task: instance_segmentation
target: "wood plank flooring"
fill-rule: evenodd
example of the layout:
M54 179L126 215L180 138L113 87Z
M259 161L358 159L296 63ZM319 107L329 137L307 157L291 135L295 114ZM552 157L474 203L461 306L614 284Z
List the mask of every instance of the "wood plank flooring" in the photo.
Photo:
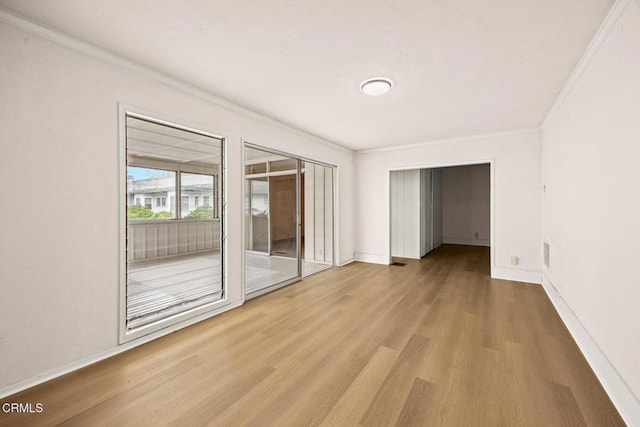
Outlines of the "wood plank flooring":
M539 285L489 279L489 249L446 244L422 260L407 260L403 267L355 263L314 275L298 283L248 302L244 306L71 374L13 396L2 402L41 402L45 408L41 414L0 414L0 425L99 425L326 426L623 426L622 421Z

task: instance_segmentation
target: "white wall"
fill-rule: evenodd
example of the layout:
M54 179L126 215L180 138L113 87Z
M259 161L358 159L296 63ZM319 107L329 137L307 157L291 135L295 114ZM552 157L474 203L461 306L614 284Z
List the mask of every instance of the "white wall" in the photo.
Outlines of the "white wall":
M444 243L468 244L489 246L490 242L490 168L489 164L446 168L442 169L442 209L443 239Z
M429 144L392 150L361 152L356 153L356 199L358 220L356 224L356 257L364 261L387 263L389 259L389 201L383 194L389 194L389 170L440 166L464 163L479 163L493 160L494 174L494 219L495 223L493 248L494 258L493 274L497 277L507 277L520 280L540 281L541 253L541 149L540 133L534 131L515 134ZM512 268L509 261L512 255L519 256L520 264Z
M4 23L0 23L0 185L2 219L0 227L0 394L11 384L53 374L64 367L113 351L118 346L119 232L119 169L118 102L123 103L181 121L228 137L227 213L229 299L237 303L241 300L242 278L242 139L338 166L338 209L339 262L345 262L353 257L353 154L269 121L221 107L189 92L159 81L150 74L97 59Z
M420 170L410 170L406 171L392 171L390 176L391 194L391 238L392 256L418 259L420 256L420 199L421 201L420 192L421 187ZM378 209L383 209L381 205Z
M544 273L638 399L640 395L640 273L639 269L640 241L640 2L631 1L600 46L546 128L543 135L543 172L545 185L543 238L550 243L550 268Z

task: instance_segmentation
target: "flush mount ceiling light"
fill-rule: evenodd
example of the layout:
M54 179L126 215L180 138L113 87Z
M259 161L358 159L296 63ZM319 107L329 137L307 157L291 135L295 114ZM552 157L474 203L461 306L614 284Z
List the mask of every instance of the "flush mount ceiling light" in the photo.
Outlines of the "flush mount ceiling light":
M360 84L360 88L362 92L368 95L372 96L376 96L381 95L389 91L393 85L393 83L390 79L383 77L374 77L376 78L371 78L364 81Z

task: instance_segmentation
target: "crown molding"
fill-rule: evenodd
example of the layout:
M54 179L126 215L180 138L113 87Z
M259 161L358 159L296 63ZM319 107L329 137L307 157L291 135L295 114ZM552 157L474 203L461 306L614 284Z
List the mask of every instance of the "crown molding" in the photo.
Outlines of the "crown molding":
M51 41L65 47L87 55L104 62L139 73L147 77L181 91L205 100L211 103L242 115L270 124L331 147L352 153L353 150L309 132L298 128L290 124L242 106L205 90L112 52L64 33L57 29L52 28L0 7L0 21Z
M551 106L541 125L542 130L546 129L558 110L581 76L602 43L624 11L630 0L617 0L609 11L603 22L588 46L554 102Z
M371 149L359 150L356 151L357 154L363 154L379 152L384 152L417 148L432 145L442 144L456 142L463 142L490 138L494 138L518 135L539 132L541 129L537 127L533 128L518 129L500 132L489 133L468 135L466 136L434 140L426 141L418 143L412 144L375 148Z

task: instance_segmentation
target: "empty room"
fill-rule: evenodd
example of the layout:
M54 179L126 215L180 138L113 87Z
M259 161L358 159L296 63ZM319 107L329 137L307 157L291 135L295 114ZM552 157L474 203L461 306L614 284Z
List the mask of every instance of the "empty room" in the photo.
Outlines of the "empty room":
M389 426L640 426L640 274L636 268L640 245L640 1L634 0L430 2L418 1L158 1L0 0L0 426L39 425Z

